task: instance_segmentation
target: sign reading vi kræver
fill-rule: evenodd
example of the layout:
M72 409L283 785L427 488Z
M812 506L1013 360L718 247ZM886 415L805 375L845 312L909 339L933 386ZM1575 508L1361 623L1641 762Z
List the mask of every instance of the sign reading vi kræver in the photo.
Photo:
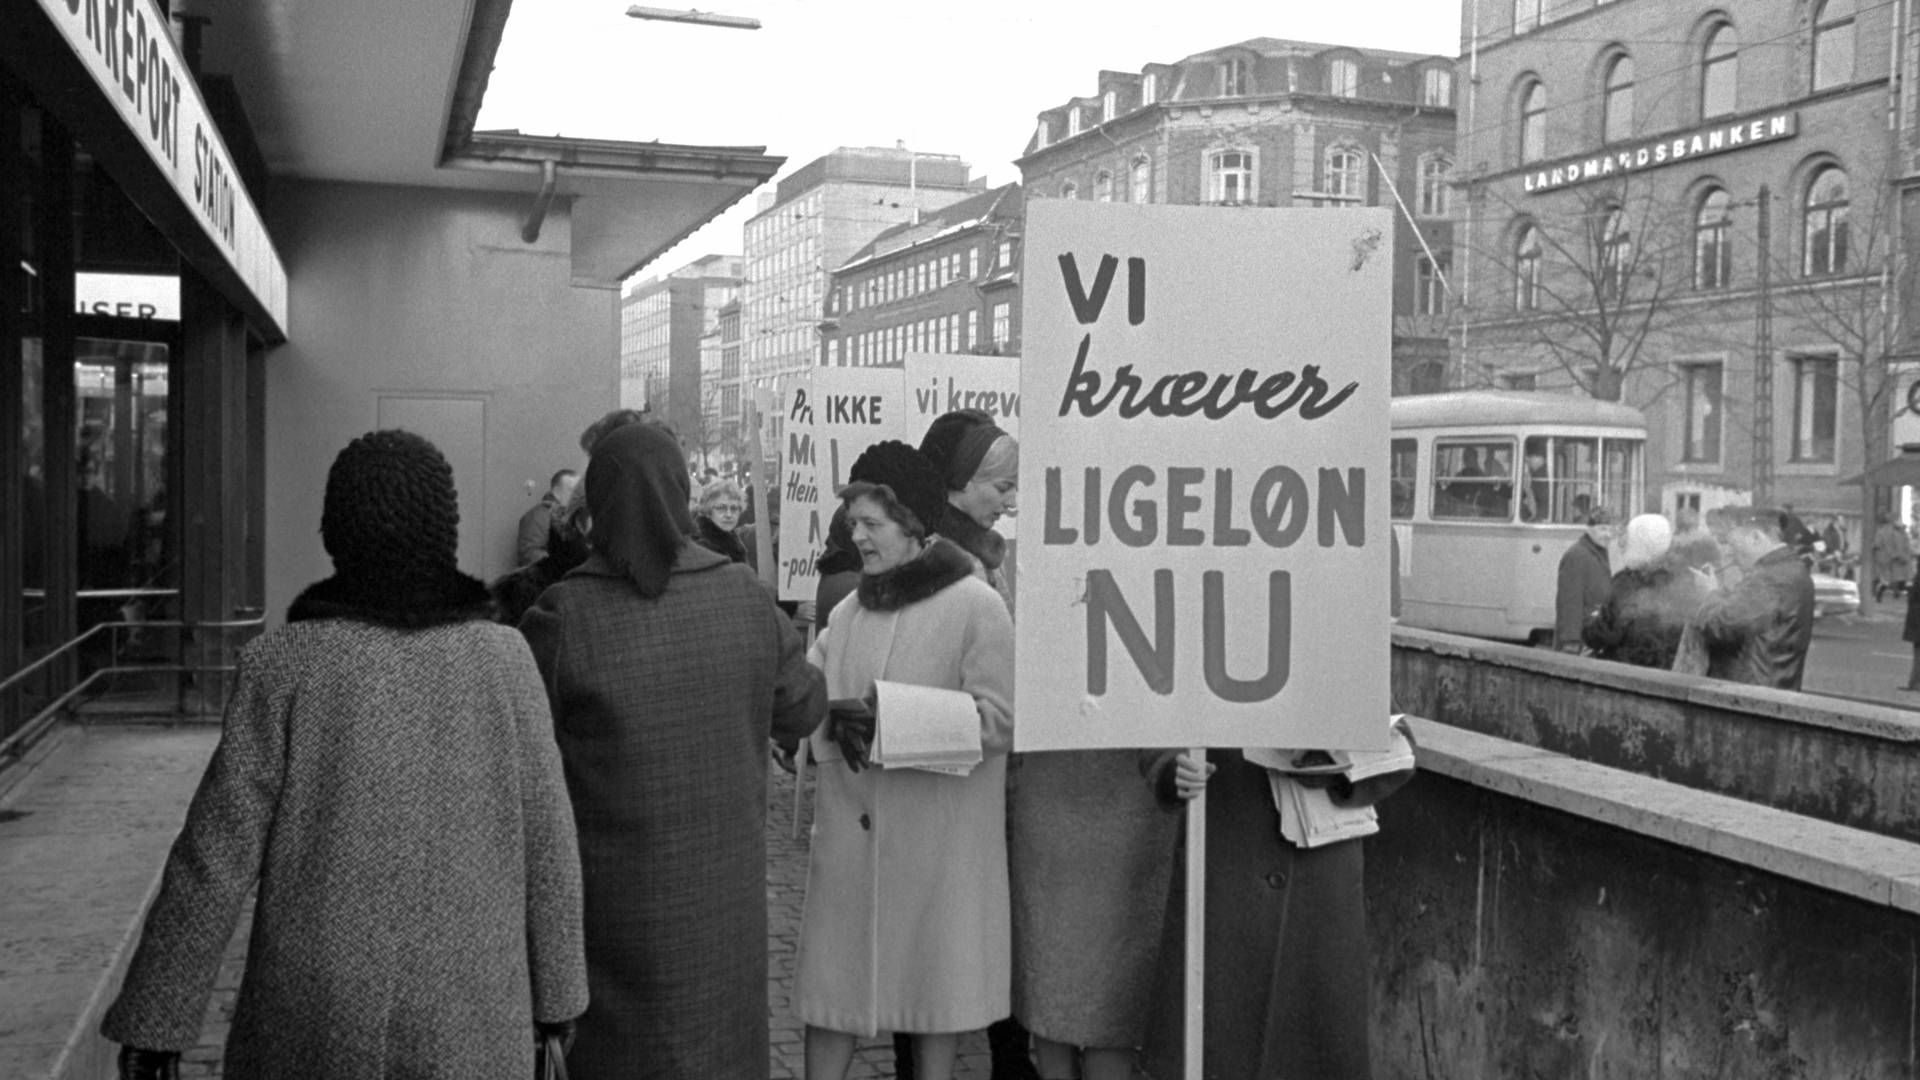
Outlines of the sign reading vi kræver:
M1021 564L1018 577L1016 750L1198 746L1384 749L1389 709L1389 548L1388 497L1392 220L1383 209L1272 210L1033 200L1027 213L1021 402Z

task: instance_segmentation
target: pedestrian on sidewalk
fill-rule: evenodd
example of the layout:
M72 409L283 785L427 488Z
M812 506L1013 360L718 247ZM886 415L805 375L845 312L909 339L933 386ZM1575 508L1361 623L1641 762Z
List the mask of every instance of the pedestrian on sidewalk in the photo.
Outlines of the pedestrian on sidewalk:
M1586 532L1562 556L1558 565L1555 603L1556 613L1554 645L1557 650L1577 654L1584 649L1583 632L1586 621L1596 613L1605 602L1611 586L1609 547L1613 537L1616 517L1608 507L1596 506L1587 511L1584 518Z
M1907 589L1907 606L1902 639L1912 644L1913 657L1908 680L1902 689L1920 693L1920 576Z
M586 1006L580 877L573 823L540 676L520 634L491 622L488 590L456 568L458 504L450 467L432 443L403 431L383 430L356 439L338 455L327 477L320 534L336 572L298 595L282 625L244 649L222 737L187 814L119 996L106 1013L101 1034L122 1045L122 1077L160 1077L199 1036L213 985L248 894L258 885L258 901L224 1059L226 1075L260 1080L507 1077L533 1075L536 1031L561 1032Z
M824 670L835 709L827 727L811 741L818 767L813 835L795 989L795 1012L805 1024L808 1080L842 1080L850 1064L856 1038L889 1031L911 1034L916 1080L952 1080L959 1034L1009 1016L1009 913L1005 809L1006 757L1012 739L1013 627L1004 602L976 572L966 551L932 535L927 523L939 520L946 499L941 475L919 450L891 439L869 448L854 462L841 495L863 570L858 589L837 606L811 657ZM982 759L966 776L868 766L865 740L889 719L862 706L879 680L964 692L979 715Z
M769 1056L765 823L768 738L794 748L825 713L823 679L806 661L802 640L749 569L694 543L689 473L677 439L660 426L639 422L605 433L595 442L584 478L593 555L540 597L521 622L547 690L579 834L585 893L587 969L592 997L567 1061L574 1080L699 1080L765 1075Z
M1813 628L1815 605L1814 589L1806 562L1783 540L1784 518L1779 510L1739 506L1728 510L1729 529L1727 547L1744 572L1729 586L1710 571L1693 572L1707 593L1693 622L1709 656L1709 675L1742 683L1791 690L1800 690Z
M1595 657L1639 666L1672 669L1684 630L1703 597L1688 566L1671 552L1672 527L1661 514L1644 514L1628 521L1619 550L1622 569L1613 576L1607 599L1598 613L1587 621L1582 636Z

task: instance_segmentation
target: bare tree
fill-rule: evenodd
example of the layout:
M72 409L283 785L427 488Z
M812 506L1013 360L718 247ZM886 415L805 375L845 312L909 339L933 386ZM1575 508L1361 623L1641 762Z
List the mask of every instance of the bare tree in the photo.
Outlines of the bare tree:
M1506 343L1525 343L1554 362L1581 390L1600 400L1619 401L1626 378L1644 365L1646 344L1673 324L1673 295L1684 286L1690 262L1689 233L1679 209L1654 197L1649 185L1625 178L1591 183L1536 204L1518 205L1502 194L1493 196L1517 225L1474 253L1512 288L1488 290L1485 300L1457 308L1454 314Z
M692 456L698 455L702 469L710 467L712 456L717 453L725 456L727 438L720 415L721 401L721 388L717 380L703 379L699 385L699 405L690 414L686 429L680 433L685 450Z

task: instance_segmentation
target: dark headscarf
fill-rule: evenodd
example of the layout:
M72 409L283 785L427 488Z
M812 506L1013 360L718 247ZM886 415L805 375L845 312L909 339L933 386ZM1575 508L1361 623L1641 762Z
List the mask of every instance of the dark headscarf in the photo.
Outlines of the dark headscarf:
M919 448L941 473L948 489L957 491L967 488L992 444L1007 433L996 425L991 414L979 409L963 409L945 413L932 422Z
M592 524L589 538L593 547L616 571L628 577L644 597L655 598L663 593L682 547L696 530L689 509L691 484L684 456L675 438L663 428L637 423L607 433L595 443L583 483Z

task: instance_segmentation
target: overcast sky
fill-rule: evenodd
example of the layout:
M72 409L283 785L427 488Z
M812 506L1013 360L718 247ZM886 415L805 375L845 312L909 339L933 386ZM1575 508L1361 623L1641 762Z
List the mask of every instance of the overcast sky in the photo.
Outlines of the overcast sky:
M1459 49L1461 4L1448 0L1289 0L1138 4L1139 15L1120 15L1131 3L1061 3L1054 0L983 0L935 5L899 0L648 0L647 6L757 17L764 27L751 31L630 19L625 0L525 0L514 5L478 121L483 129L515 128L525 133L689 144L761 146L788 159L782 176L839 146L894 146L959 155L994 186L1020 179L1012 160L1023 148L1039 112L1077 96L1093 96L1100 69L1130 72L1257 36L1453 56ZM708 253L737 254L757 196L751 195L641 272L662 274Z

